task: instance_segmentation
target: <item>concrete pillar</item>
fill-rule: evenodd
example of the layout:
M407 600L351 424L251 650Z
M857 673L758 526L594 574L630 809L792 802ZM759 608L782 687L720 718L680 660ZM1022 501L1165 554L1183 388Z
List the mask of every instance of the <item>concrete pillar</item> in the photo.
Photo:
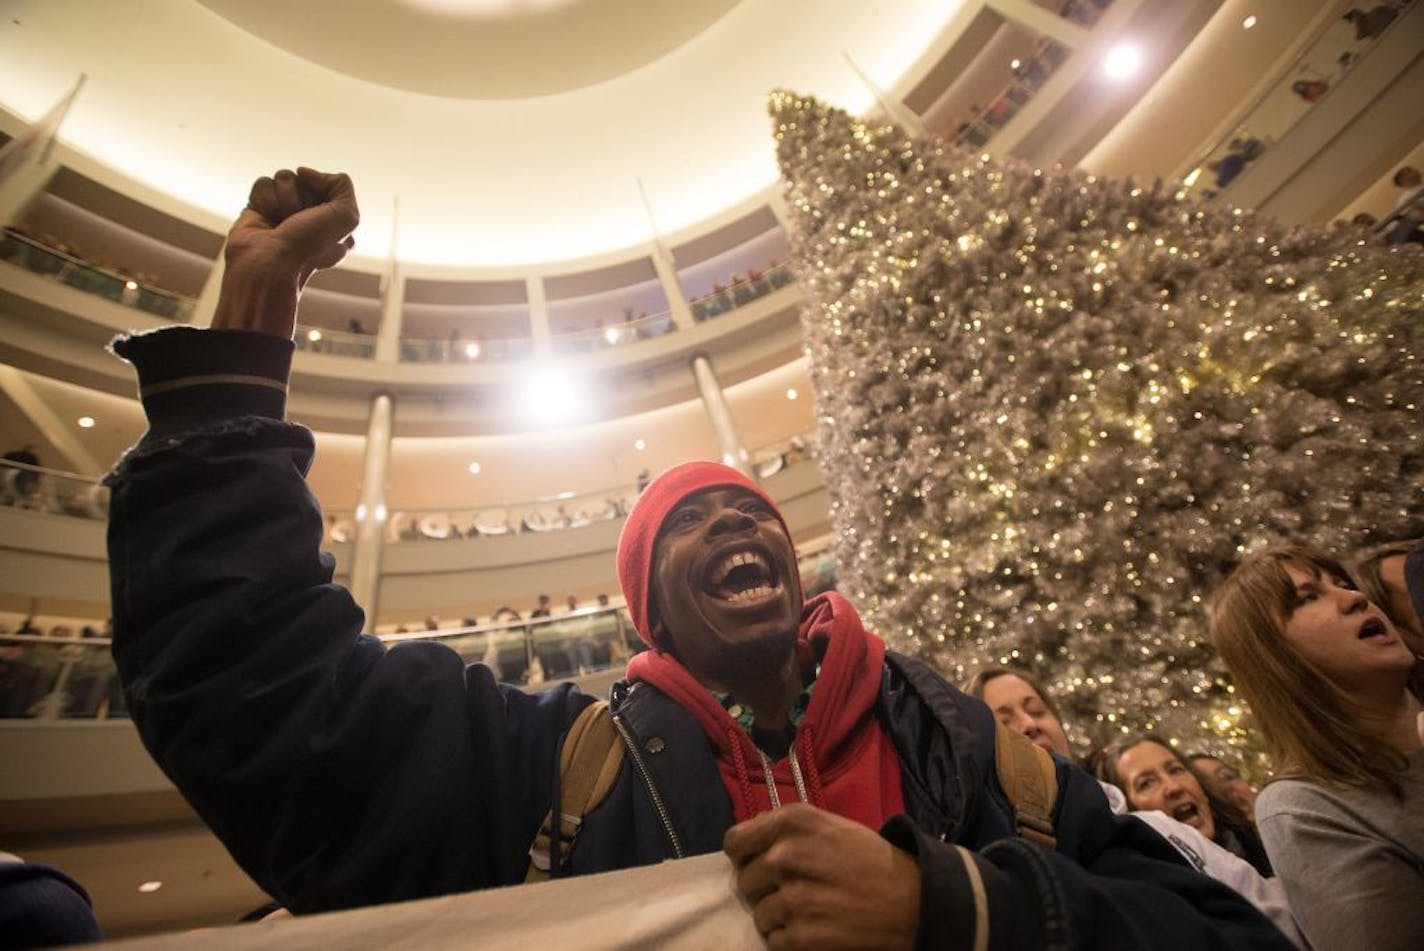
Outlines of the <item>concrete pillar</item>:
M676 272L674 259L670 251L659 241L655 241L650 255L661 286L668 300L670 311L675 325L680 329L687 329L694 325L695 321Z
M748 453L742 445L723 392L709 358L704 354L696 354L690 362L696 384L708 416L718 439L723 462L754 478Z
M526 281L526 296L529 307L530 321L534 355L539 358L549 357L552 353L551 333L548 309L542 277L528 277Z
M380 392L372 397L364 456L360 499L357 510L355 536L353 543L349 588L353 597L366 613L368 629L374 630L377 617L381 560L388 514L385 497L394 417L394 402L391 394Z
M393 260L382 282L381 295L381 314L376 336L374 356L377 363L399 363L403 316L403 309L406 281L397 264Z

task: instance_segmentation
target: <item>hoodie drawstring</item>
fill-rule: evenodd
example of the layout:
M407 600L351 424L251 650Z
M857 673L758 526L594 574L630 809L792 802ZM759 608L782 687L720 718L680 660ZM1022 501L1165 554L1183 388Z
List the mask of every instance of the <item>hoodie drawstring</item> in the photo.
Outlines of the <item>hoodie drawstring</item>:
M806 723L799 728L791 753L791 763L801 797L803 801L820 808L825 808L825 798L816 760L812 724ZM809 782L803 782L799 763L795 750L795 746L801 746L806 762L806 778ZM806 791L809 785L809 797Z
M755 816L757 812L748 769L736 728L727 727L726 732L728 741L745 805L747 819Z

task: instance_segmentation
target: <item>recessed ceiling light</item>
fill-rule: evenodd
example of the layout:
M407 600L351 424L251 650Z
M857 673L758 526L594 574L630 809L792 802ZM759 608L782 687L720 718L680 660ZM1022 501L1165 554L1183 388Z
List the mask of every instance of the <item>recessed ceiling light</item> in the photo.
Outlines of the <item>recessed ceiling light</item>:
M635 450L640 452L646 450L646 442L641 438L635 440L634 445Z
M163 885L162 881L148 881L141 883L138 887L138 891L142 893L152 893L158 891Z
M1020 68L1021 64L1021 60L1017 58L1011 59L1010 65L1011 69L1016 70Z
M125 288L132 291L138 289L138 285L136 281L132 280L127 280L125 283Z
M797 399L799 395L798 391L794 388L788 388L786 391L786 398L793 401Z
M465 349L465 353L468 359L474 360L480 356L481 350L479 343L475 342L471 342L466 345Z
M85 415L78 418L77 423L80 428L92 428L97 424L93 417Z
M476 461L477 462L471 462L468 467L469 472L473 475L478 475L481 471L481 467L480 463Z
M1242 24L1244 29L1249 30L1255 26L1257 22L1257 17L1254 15L1250 15L1245 18Z
M1117 80L1124 80L1136 74L1142 65L1142 55L1136 46L1129 44L1120 44L1112 49L1106 56L1103 66L1104 72L1111 78Z
M307 336L310 341L315 342L322 340L322 335L320 331L316 329L313 329L308 332Z

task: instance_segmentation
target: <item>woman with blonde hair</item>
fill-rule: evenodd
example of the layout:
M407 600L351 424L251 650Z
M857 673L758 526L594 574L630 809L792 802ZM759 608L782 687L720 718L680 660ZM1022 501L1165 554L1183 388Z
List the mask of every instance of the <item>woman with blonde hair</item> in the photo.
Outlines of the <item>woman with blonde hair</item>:
M1269 549L1244 561L1214 594L1211 612L1212 639L1250 707L1280 778L1263 789L1255 807L1258 829L1307 939L1317 948L1416 949L1424 932L1424 748L1420 735L1423 652L1417 633L1396 626L1384 610L1359 591L1342 565L1323 553L1301 545Z

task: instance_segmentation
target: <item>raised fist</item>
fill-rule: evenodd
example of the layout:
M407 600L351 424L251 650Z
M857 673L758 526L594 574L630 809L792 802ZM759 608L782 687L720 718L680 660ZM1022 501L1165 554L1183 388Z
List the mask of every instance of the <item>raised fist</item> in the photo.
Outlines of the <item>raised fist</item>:
M254 182L248 202L228 234L222 290L213 322L214 328L254 330L290 337L293 332L298 294L314 272L338 264L355 244L352 234L360 219L352 181L346 174L329 174L302 167L293 172L284 169Z

